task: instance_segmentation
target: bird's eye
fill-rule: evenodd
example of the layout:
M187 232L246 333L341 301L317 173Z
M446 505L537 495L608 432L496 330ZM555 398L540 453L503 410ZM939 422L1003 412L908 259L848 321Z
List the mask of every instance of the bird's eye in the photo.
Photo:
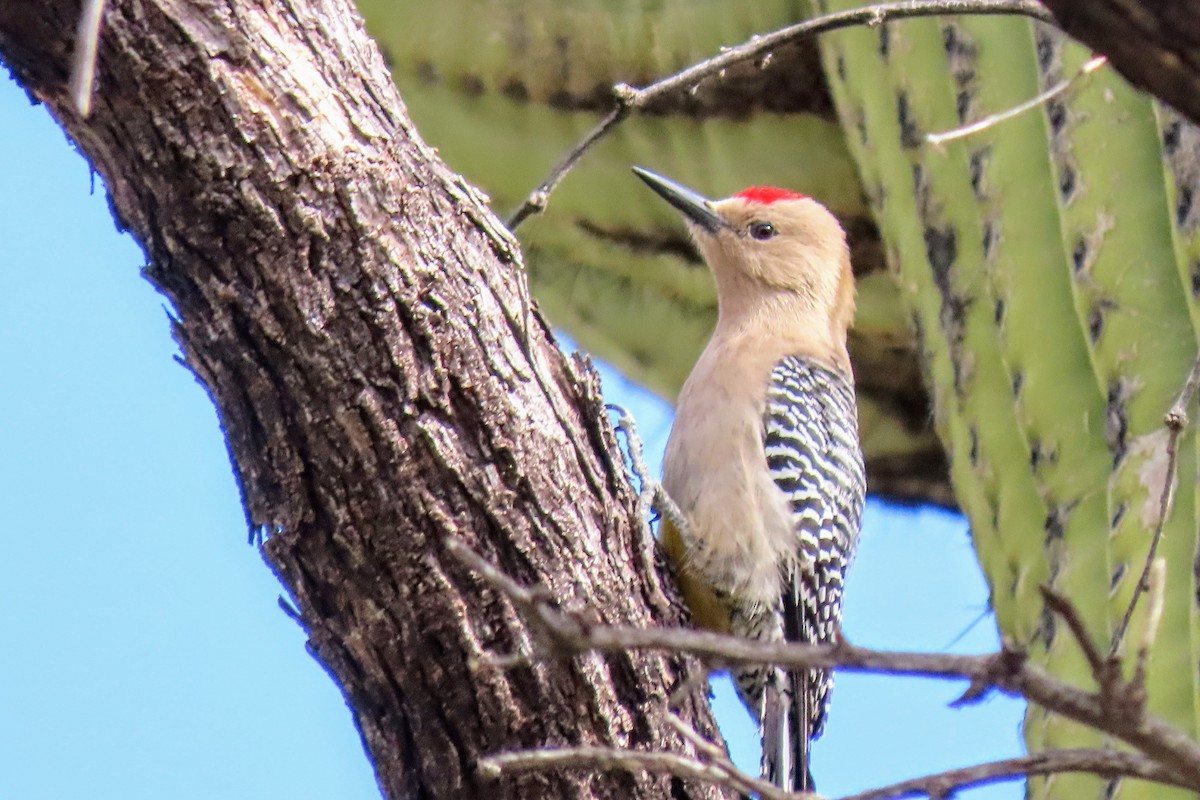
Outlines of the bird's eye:
M757 221L750 224L748 231L751 237L760 241L765 241L775 236L777 232L772 223L764 221Z

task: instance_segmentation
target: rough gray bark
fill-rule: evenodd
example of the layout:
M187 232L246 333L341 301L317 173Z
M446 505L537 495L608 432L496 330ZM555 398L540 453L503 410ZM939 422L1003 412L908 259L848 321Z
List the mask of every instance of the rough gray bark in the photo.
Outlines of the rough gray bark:
M1200 5L1190 0L1042 0L1068 34L1107 56L1114 67L1132 83L1171 105L1194 123L1200 124Z
M386 70L348 0L111 1L100 41L94 114L84 122L71 111L65 94L78 0L0 3L0 57L33 96L45 103L106 182L116 218L146 249L148 278L169 297L179 318L174 328L187 363L211 395L220 415L251 528L266 536L265 556L291 592L314 653L345 692L386 797L713 797L717 791L664 777L573 773L525 776L488 784L474 769L478 755L514 748L589 743L687 751L660 721L668 693L695 665L683 659L637 654L595 655L497 668L478 663L489 654L529 653L532 633L508 604L444 551L445 537L457 535L525 583L543 585L564 602L588 607L600 620L646 625L679 619L652 566L591 370L558 354L538 314L524 310L517 248L473 191L443 166L412 129ZM682 711L707 735L717 736L704 696L697 692Z

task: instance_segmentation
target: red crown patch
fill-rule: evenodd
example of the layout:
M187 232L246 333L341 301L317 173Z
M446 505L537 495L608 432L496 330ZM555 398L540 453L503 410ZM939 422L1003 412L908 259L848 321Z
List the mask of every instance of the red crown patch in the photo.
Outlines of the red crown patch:
M795 200L806 199L806 195L792 191L770 186L753 186L739 192L733 196L749 202L756 202L768 205L781 200Z

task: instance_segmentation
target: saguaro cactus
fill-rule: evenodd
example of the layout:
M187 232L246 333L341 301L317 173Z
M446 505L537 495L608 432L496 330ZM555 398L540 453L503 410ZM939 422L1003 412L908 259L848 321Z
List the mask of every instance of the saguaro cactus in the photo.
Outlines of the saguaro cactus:
M1015 105L1078 70L1089 54L1042 25L1019 19L957 17L914 21L829 35L820 44L837 105L921 343L940 434L949 454L955 492L971 523L974 543L989 582L1001 632L1059 674L1089 685L1093 679L1079 649L1046 608L1036 587L1045 582L1075 601L1092 633L1105 642L1122 618L1146 558L1168 464L1163 419L1196 353L1197 215L1191 203L1196 181L1194 132L1109 71L1101 70L1043 108L955 141L932 146L925 136ZM1164 615L1147 671L1149 709L1188 731L1196 731L1198 633L1193 570L1196 552L1195 437L1190 433L1180 442L1179 487L1159 551L1168 561ZM1100 736L1031 708L1024 727L1029 747L1100 745ZM1035 797L1099 796L1102 780L1086 775L1036 781ZM1163 797L1165 790L1134 784L1106 787L1124 797ZM816 12L852 5L819 2ZM1125 639L1139 641L1137 626Z

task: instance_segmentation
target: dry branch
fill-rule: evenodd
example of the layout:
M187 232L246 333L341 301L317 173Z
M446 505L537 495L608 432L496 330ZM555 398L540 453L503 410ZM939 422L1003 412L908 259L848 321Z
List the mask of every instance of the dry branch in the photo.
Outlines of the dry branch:
M945 131L926 134L925 139L928 144L938 146L982 132L1048 103L1076 86L1086 77L1107 64L1107 58L1103 56L1094 56L1082 65L1078 71L1070 77L1062 80L1031 98L1010 108L987 115L971 123Z
M1135 778L1185 789L1194 788L1143 756L1117 751L1093 749L1046 750L1032 755L984 763L924 776L843 797L838 800L896 800L900 798L926 796L932 798L950 797L960 790L1036 775L1087 772L1107 778ZM480 767L496 778L504 774L564 769L648 771L695 778L729 786L743 792L753 792L767 800L798 800L815 797L811 794L785 791L763 780L743 775L734 778L717 762L671 753L634 751L589 747L537 749L498 754L484 758Z
M960 790L1033 775L1079 772L1092 773L1106 778L1131 777L1183 788L1193 788L1144 756L1117 751L1093 749L1063 749L1044 751L1021 757L985 763L935 774L844 797L839 800L891 800L904 797L925 796L932 798L949 798Z
M1110 657L1116 656L1119 652L1141 596L1150 588L1150 577L1167 518L1170 512L1174 488L1177 477L1178 441L1189 422L1189 409L1193 404L1200 385L1200 356L1194 362L1188 376L1170 408L1163 418L1168 435L1166 447L1167 461L1163 485L1160 491L1157 519L1145 561L1126 611L1113 634L1109 650Z
M1137 695L1137 687L1122 681L1116 669L1096 693L1073 688L1028 661L1023 654L1008 650L986 655L961 655L869 650L840 641L830 646L766 642L683 628L639 628L595 624L582 615L546 602L541 593L522 586L461 542L450 539L446 548L509 598L526 616L538 622L546 652L625 652L644 649L693 654L711 665L772 664L789 668L835 668L839 670L969 680L976 696L989 687L1022 697L1060 715L1109 734L1135 747L1158 769L1171 776L1170 782L1200 791L1200 744L1159 718L1146 714L1140 703L1125 701ZM1087 635L1081 625L1072 629L1081 645L1095 650L1094 643L1083 645Z
M806 796L783 791L760 779L749 779L743 787L718 765L692 757L669 752L640 751L598 747L567 747L524 750L487 756L480 761L480 770L492 777L530 772L537 773L567 769L592 771L645 772L696 779L733 789L751 789L767 800L785 800Z
M717 55L695 64L640 89L624 84L613 86L614 108L556 164L538 187L534 189L508 221L509 228L514 230L528 217L544 210L553 191L589 149L609 134L632 113L642 111L663 96L697 85L736 64L760 58L785 45L813 36L836 30L864 25L877 26L890 20L951 14L998 15L1018 15L1053 24L1053 17L1041 4L1032 0L900 0L822 15L767 34L753 36L743 44L725 48Z

